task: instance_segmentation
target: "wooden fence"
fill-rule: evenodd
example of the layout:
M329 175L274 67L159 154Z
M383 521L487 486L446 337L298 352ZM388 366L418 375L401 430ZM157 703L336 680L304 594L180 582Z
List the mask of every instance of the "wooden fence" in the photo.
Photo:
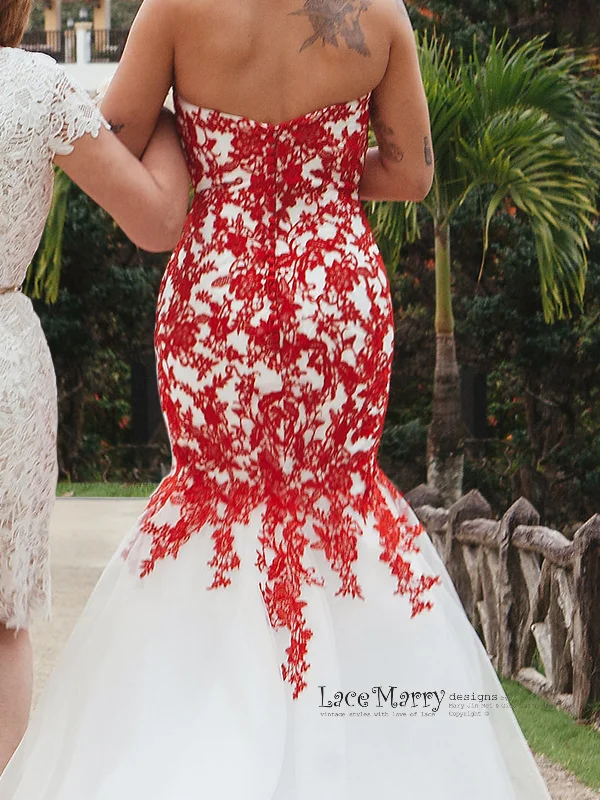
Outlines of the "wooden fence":
M500 520L493 520L488 502L475 489L448 509L439 508L431 491L425 487L418 487L406 495L436 546L454 583L471 622L482 639L494 665L502 677L510 677L581 719L600 712L600 515L596 514L577 530L572 540L559 532L539 525L539 513L523 497L513 504Z

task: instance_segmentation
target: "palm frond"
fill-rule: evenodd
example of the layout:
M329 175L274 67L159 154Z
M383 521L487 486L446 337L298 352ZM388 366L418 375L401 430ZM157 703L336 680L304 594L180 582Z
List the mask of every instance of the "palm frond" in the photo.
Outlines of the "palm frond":
M451 214L454 207L461 202L468 187L464 174L457 164L458 149L461 126L473 99L463 91L459 68L455 63L450 46L442 37L438 38L425 34L417 38L422 76L429 109L433 146L436 158L436 167L432 191L423 204L435 215Z
M483 268L492 218L507 195L527 217L536 240L544 314L548 321L565 316L582 303L587 266L587 235L595 217L597 188L600 178L600 90L588 57L568 51L545 48L543 37L523 43L510 43L507 37L495 38L483 60L476 54L456 59L445 39L425 34L417 37L423 81L429 105L436 165L433 189L423 203L439 226L448 223L457 207L476 188L489 185L496 188L488 205L484 226ZM403 243L416 235L416 210L412 204L372 204L368 213L389 269L394 270Z
M503 112L521 110L537 110L543 112L557 125L571 150L592 157L588 159L592 168L597 168L598 143L599 137L597 110L585 99L596 90L597 80L592 74L592 57L561 50L544 48L544 37L539 37L527 42L510 44L505 36L498 41L494 39L484 61L480 62L477 55L462 65L461 76L464 92L471 98L469 127L478 125ZM461 135L471 138L464 125Z
M36 299L42 299L47 303L55 303L58 297L62 259L62 250L63 234L68 205L68 198L71 186L71 181L65 173L55 167L55 177L52 202L38 251L28 271L24 287L27 294Z
M402 248L405 243L413 243L419 236L419 228L417 218L417 203L399 202L374 202L368 204L367 209L370 224L376 239L390 279L394 276L399 260Z
M569 145L558 124L545 113L536 109L522 110L518 107L492 115L474 143L463 141L459 161L469 177L472 186L492 184L497 188L488 206L485 224L484 253L487 248L489 226L494 213L505 196L510 196L517 207L526 214L535 237L540 271L540 282L544 313L548 322L571 313L573 303L582 305L587 265L587 235L596 212L594 201L596 186L588 165Z

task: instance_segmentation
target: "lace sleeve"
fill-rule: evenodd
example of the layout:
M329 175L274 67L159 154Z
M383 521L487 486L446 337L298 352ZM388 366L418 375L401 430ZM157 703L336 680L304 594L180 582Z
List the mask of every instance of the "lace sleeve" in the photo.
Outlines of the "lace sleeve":
M50 136L49 141L50 147L55 154L67 155L73 151L73 143L79 138L86 134L97 137L102 126L109 128L98 107L94 102L87 91L70 78L60 67L56 64L56 77L50 117Z

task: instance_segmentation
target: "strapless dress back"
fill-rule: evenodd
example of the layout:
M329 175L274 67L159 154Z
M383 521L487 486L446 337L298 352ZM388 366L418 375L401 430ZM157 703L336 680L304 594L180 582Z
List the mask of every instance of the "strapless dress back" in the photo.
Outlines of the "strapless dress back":
M549 796L485 650L467 618L443 564L410 507L377 466L377 452L386 410L395 326L386 272L357 196L368 140L369 96L273 125L177 101L177 118L196 192L185 230L167 268L157 301L156 348L161 400L172 445L173 466L105 572L44 693L24 745L0 782L0 800L356 800L392 798L433 800L549 800ZM458 712L455 694L482 697Z

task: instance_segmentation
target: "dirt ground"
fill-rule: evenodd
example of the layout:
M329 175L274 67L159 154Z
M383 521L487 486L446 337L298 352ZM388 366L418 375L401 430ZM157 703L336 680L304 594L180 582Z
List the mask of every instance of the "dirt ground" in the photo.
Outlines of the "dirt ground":
M599 800L600 794L584 786L571 774L556 765L544 756L536 755L536 760L541 770L553 800Z
M138 518L145 505L144 499L114 498L89 499L65 498L57 501L52 522L52 554L54 615L51 622L36 625L32 632L36 656L36 699L56 659L102 570L119 543ZM541 755L535 757L548 785L552 800L600 800L600 794L585 787L571 775Z

